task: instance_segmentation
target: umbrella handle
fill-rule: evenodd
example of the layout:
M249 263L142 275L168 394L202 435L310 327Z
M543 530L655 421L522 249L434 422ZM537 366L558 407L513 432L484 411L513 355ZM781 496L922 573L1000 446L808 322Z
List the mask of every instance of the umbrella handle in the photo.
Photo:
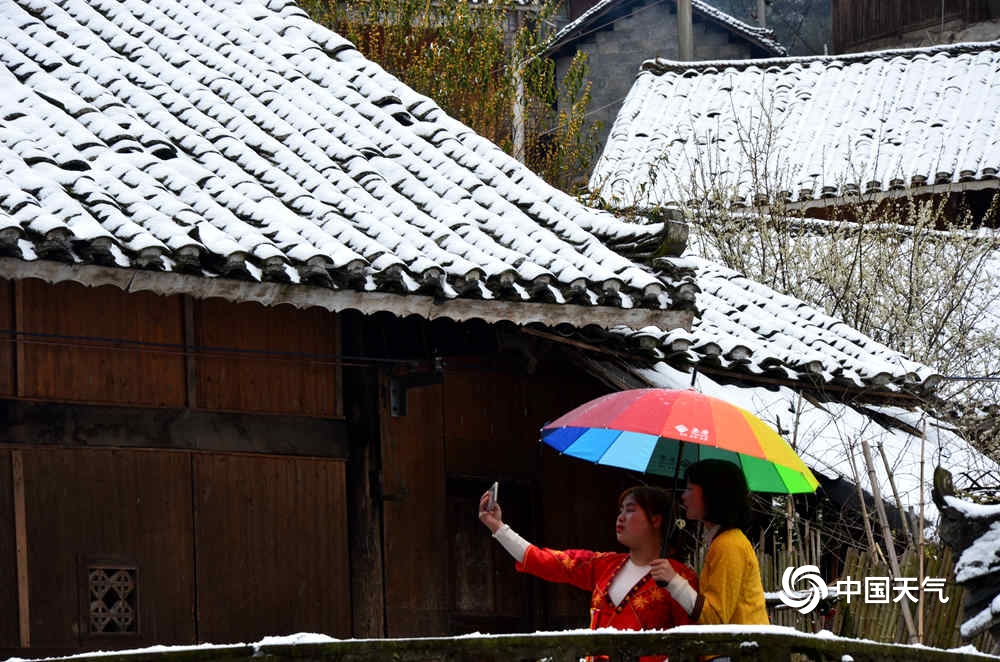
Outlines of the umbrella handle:
M675 517L671 518L667 531L664 536L662 541L660 553L660 558L667 558L668 552L668 544L673 535L675 529L681 529L685 528L686 524L684 520L676 517L676 504L673 507ZM667 586L667 582L660 580L655 580L656 584L661 588Z

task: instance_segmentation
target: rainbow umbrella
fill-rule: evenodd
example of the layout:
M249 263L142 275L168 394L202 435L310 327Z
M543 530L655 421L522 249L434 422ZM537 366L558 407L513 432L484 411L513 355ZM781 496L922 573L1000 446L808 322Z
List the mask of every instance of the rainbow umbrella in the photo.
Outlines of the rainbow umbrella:
M675 478L682 476L686 467L700 459L717 458L733 462L740 466L752 491L789 494L814 492L818 485L816 478L783 438L755 415L725 401L690 390L675 390L650 388L618 392L589 401L542 428L542 441L562 453L595 463Z

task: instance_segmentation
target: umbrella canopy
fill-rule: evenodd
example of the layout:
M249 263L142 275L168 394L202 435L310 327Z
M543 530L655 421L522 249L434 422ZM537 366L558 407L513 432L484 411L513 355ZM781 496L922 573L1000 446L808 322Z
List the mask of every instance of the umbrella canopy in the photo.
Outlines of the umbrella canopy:
M541 435L544 442L562 453L598 464L619 467L667 477L682 476L686 467L700 459L717 458L733 462L740 466L752 491L793 494L814 492L819 482L786 441L773 429L754 415L725 401L690 390L651 389L623 391L600 397L582 405L542 428Z

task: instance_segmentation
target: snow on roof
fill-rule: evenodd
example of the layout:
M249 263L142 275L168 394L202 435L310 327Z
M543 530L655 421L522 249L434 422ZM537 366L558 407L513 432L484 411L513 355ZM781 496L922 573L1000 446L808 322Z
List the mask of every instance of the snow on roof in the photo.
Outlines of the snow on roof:
M644 329L617 328L612 330L631 339L643 336L654 340L664 359L676 364L704 365L746 374L851 388L871 388L886 391L922 391L933 388L940 380L932 368L913 361L838 320L794 297L782 294L716 262L694 255L674 259L672 263L693 269L697 285L696 306L700 313L689 330L648 327Z
M748 24L724 12L701 0L691 0L693 15L712 22L740 36L756 45L766 52L775 55L784 55L788 52L776 39L772 30ZM575 39L591 32L593 28L599 29L605 25L598 20L612 10L630 4L631 0L599 0L576 19L565 26L553 35L546 50L551 52Z
M146 2L107 0L17 0L0 6L0 11L0 236L0 253L24 262L45 261L235 278L250 282L299 283L335 290L429 295L428 300L501 298L518 302L548 302L659 310L686 307L676 292L690 280L664 281L601 243L634 235L638 226L589 208L543 182L539 177L359 53L346 39L314 23L291 1L153 0Z
M842 196L854 192L879 192L915 186L972 182L995 187L1000 163L1000 125L993 111L1000 97L1000 42L993 42L847 55L697 63L646 61L623 104L589 184L612 204L643 207L695 198L706 188L725 191L735 204L750 204L758 194L780 194L795 202Z
M949 530L953 535L961 531L962 537L947 541L961 554L955 565L955 580L966 587L967 592L960 632L964 639L971 639L986 630L996 628L1000 623L1000 596L997 592L997 581L1000 576L1000 505L985 505L976 503L947 494L942 494L944 511L952 520Z
M851 458L856 462L862 487L871 491L867 470L862 459L861 439L867 440L873 448L882 447L892 469L892 476L904 508L915 514L920 505L921 437L899 428L882 426L872 413L880 414L882 419L902 422L926 416L922 413L891 407L875 407L851 401L818 403L803 397L798 391L786 386L723 385L704 374L698 374L696 386L700 392L727 401L752 413L781 432L786 439L793 442L798 454L813 471L829 478L840 478L856 483ZM933 416L926 415L927 439L924 454L924 483L925 519L929 524L937 520L937 510L930 498L930 483L936 461L947 467L961 467L963 471L977 470L998 472L1000 465L979 452ZM633 371L651 386L676 389L690 388L691 375L661 362L649 369L637 368ZM894 498L886 469L876 451L875 468L880 496L889 502Z

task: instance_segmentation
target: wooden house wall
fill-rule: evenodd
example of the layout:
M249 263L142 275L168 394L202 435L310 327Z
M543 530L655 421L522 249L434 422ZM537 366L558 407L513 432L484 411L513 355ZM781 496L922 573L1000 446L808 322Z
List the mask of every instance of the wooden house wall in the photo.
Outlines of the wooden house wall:
M384 526L388 636L405 636L482 631L525 631L553 625L587 626L589 594L571 587L549 585L516 572L510 556L495 542L476 516L479 497L493 480L499 480L504 520L530 541L550 546L616 549L614 526L617 493L631 482L626 476L559 455L539 443L538 432L543 423L609 390L581 372L564 367L550 374L525 374L510 357L461 362L447 358L443 384L410 389L406 417L391 417L383 401L382 455L384 488Z
M293 634L300 631L325 633L337 637L350 637L351 629L346 503L344 463L336 460L261 456L203 454L194 457L195 531L197 550L197 582L198 638L202 641L256 641L264 635Z
M301 310L289 306L265 307L255 303L236 304L216 299L195 301L194 323L197 343L205 352L197 358L196 408L209 410L248 411L332 417L338 416L338 369L331 357L339 354L337 326L334 315L328 311L316 308ZM217 347L232 347L235 342L244 353L237 356L211 350ZM293 353L306 356L290 357L280 353Z
M395 418L388 415L388 402L382 411L382 471L386 612L386 628L388 637L446 632L448 606L446 602L449 573L446 536L444 448L442 442L442 386L435 385L410 390L408 394L408 416Z
M988 3L984 0L871 0L860 2L856 0L833 0L831 9L834 52L839 53L864 50L867 42L929 28L932 29L942 24L957 20L964 22L984 20L990 17Z
M0 586L6 587L4 600L0 609L0 648L16 648L19 644L19 620L17 590L18 583L16 561L14 508L13 501L11 455L10 450L0 450Z
M30 279L16 282L16 319L18 330L34 336L21 337L18 343L18 395L33 399L120 403L159 407L182 407L184 403L184 359L181 352L159 352L128 343L166 343L176 347L184 343L180 296L162 297L147 293L127 294L111 286L91 288L74 283L65 283L54 286ZM122 343L101 341L97 338L126 342Z
M71 282L52 285L29 279L0 286L0 327L6 331L0 353L0 395L34 400L241 412L290 414L329 418L342 418L340 370L335 357L339 352L339 324L335 314L321 309L298 310L288 306L269 308L250 303L237 304L216 299L202 301L176 296L165 297L146 293L126 293L112 286L90 288ZM18 331L14 354L9 339Z
M97 647L114 644L114 637L88 638L86 574L87 563L108 560L138 566L139 636L119 635L125 645L194 641L195 629L190 457L182 453L111 450L78 450L35 448L22 450L27 534L31 646L41 648Z
M83 649L131 647L158 643L233 642L309 630L347 637L351 632L344 462L339 460L155 450L21 447L16 448L23 461L31 648L19 651L16 567L12 546L15 536L11 504L12 484L9 449L0 457L0 581L10 589L0 619L0 648L13 653L58 653ZM138 568L138 634L88 635L87 564L105 561Z
M14 283L0 278L0 397L10 397L16 394L15 369L14 316Z

